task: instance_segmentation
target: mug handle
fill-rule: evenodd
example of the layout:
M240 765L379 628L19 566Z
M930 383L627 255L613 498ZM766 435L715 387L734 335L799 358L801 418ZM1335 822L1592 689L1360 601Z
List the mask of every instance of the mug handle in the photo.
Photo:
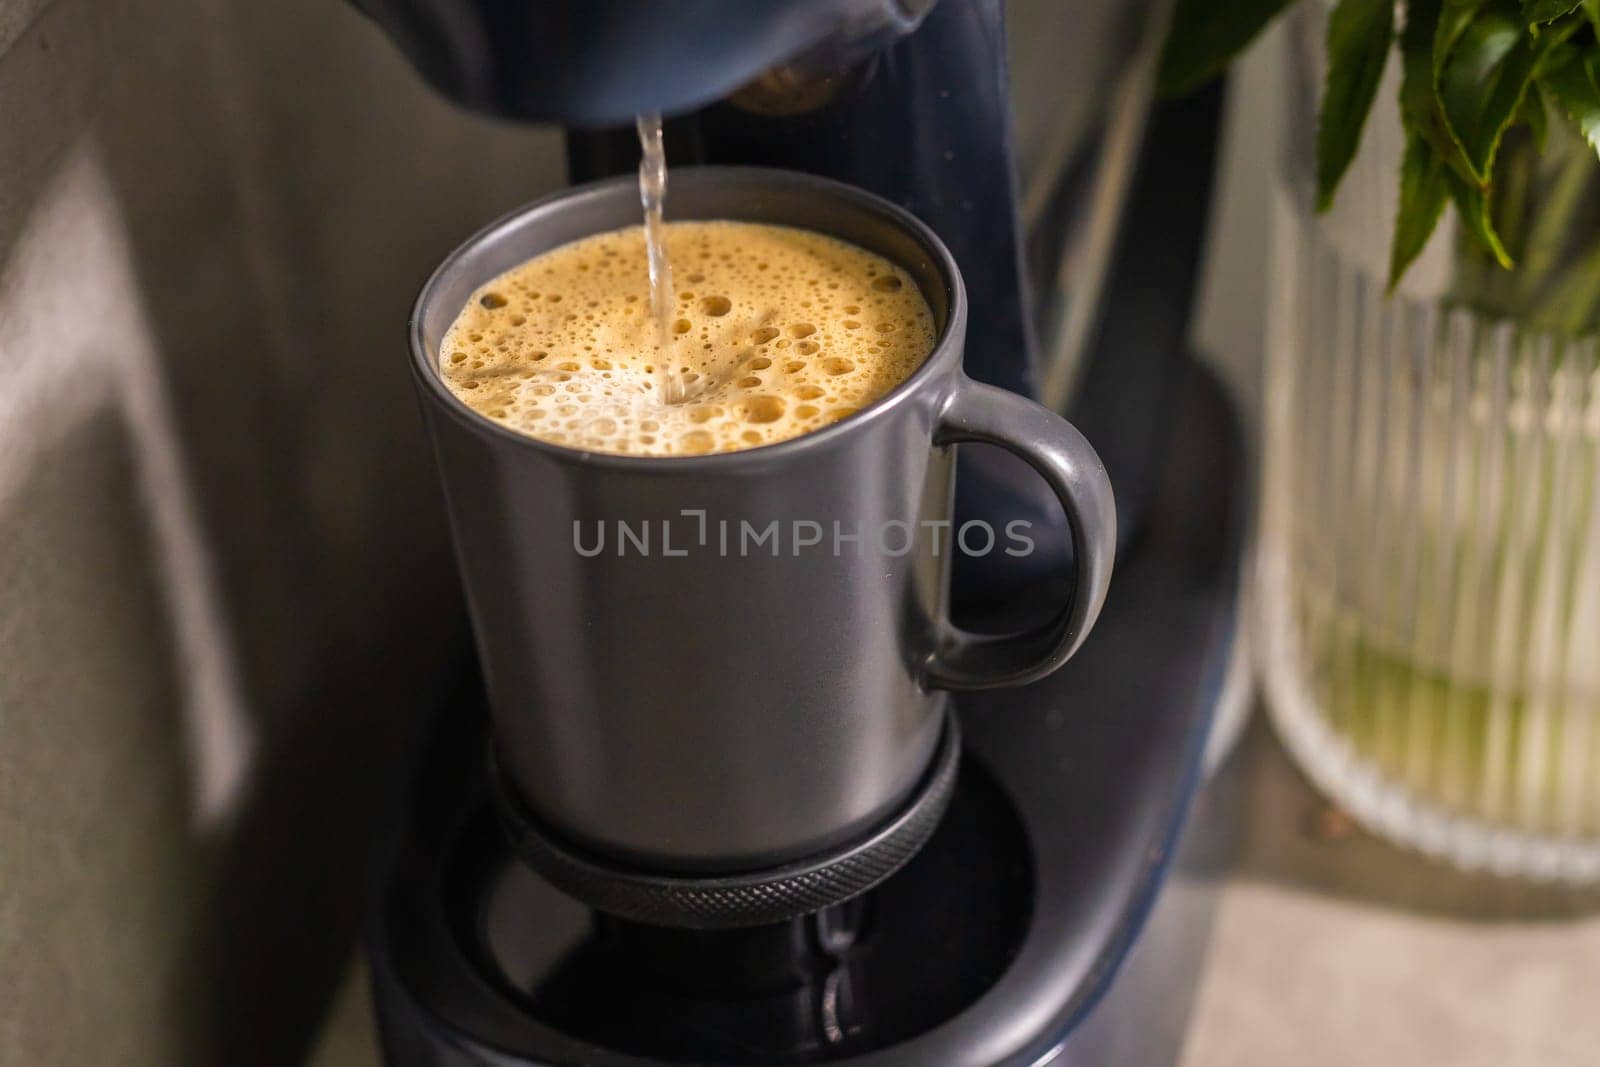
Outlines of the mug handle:
M1072 534L1076 580L1072 599L1047 624L1014 634L979 635L945 623L940 645L924 665L924 680L933 688L969 690L1026 684L1048 675L1068 660L1083 642L1100 612L1109 584L1116 544L1116 518L1112 488L1103 464L1086 438L1069 422L1028 398L962 376L938 415L934 436L936 446L972 442L998 445L1024 460L1047 482L1063 506Z

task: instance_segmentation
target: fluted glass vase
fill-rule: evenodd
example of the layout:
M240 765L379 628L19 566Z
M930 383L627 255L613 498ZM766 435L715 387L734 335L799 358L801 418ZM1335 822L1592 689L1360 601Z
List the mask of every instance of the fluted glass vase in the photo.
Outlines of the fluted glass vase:
M1547 330L1494 300L1528 280L1487 278L1450 232L1441 233L1398 295L1386 294L1383 267L1401 142L1398 124L1377 113L1332 216L1310 212L1312 148L1303 133L1292 133L1274 209L1273 298L1269 311L1267 404L1263 432L1263 494L1255 603L1259 656L1270 712L1288 749L1317 785L1364 823L1397 841L1467 866L1539 878L1600 881L1600 349L1586 330ZM1314 129L1316 15L1302 15L1292 36L1304 82L1293 93L1294 129ZM1394 100L1392 79L1378 103Z

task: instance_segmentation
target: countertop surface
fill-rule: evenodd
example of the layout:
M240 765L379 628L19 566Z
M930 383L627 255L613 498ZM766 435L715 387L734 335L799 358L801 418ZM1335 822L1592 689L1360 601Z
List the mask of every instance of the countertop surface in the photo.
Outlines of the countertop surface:
M1211 936L1181 1067L1333 1067L1441 1064L1462 1067L1589 1067L1600 1062L1600 891L1537 886L1467 874L1395 848L1355 827L1316 794L1287 758L1259 713L1222 773L1241 776L1243 798L1234 854L1218 893Z

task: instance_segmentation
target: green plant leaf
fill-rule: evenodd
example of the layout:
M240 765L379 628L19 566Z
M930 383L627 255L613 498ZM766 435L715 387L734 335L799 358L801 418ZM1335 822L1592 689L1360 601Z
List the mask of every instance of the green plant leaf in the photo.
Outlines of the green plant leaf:
M1518 118L1530 127L1538 152L1543 152L1548 139L1548 106L1546 98L1539 81L1535 80L1530 85Z
M1587 14L1597 33L1600 34L1600 0L1582 0L1582 6L1585 13Z
M1450 169L1438 156L1424 137L1414 134L1408 137L1402 164L1399 202L1391 248L1389 291L1393 292L1412 263L1424 249L1436 226L1450 192Z
M1519 118L1530 86L1548 55L1575 31L1579 23L1575 18L1553 23L1536 35L1529 31L1514 0L1489 0L1455 36L1448 55L1434 54L1435 88L1451 139L1459 146L1466 175L1482 187L1488 183L1496 154L1507 129ZM1442 19L1435 46L1445 43L1445 25Z
M1401 37L1402 81L1399 97L1402 122L1407 131L1424 135L1438 148L1451 145L1434 90L1437 71L1434 58L1442 48L1449 48L1441 0L1410 0ZM1451 8L1466 6L1460 0L1451 0Z
M1450 196L1455 202L1458 213L1473 234L1490 254L1501 268L1509 270L1516 265L1496 230L1491 214L1490 199L1483 188L1476 185L1452 169L1444 168Z
M1533 206L1533 190L1539 183L1539 149L1536 136L1529 130L1526 136L1517 137L1515 130L1508 138L1497 159L1494 178L1485 194L1489 199L1488 216L1501 245L1519 268L1526 265L1529 235L1537 214ZM1494 252L1491 246L1488 250L1493 257Z
M1394 0L1341 0L1329 18L1326 42L1328 61L1326 82L1319 115L1317 153L1318 211L1325 211L1331 206L1336 189L1360 145L1362 131L1376 95L1394 37Z
M1528 83L1528 95L1522 100L1522 110L1517 111L1517 121L1511 124L1525 123L1533 133L1533 143L1542 153L1550 137L1550 107L1539 84L1538 80Z
M1220 74L1232 60L1292 0L1177 0L1163 50L1158 78L1158 91L1163 97L1181 96L1202 86Z
M1506 128L1511 124L1534 71L1534 45L1515 0L1490 0L1456 33L1446 53L1435 52L1435 89L1451 137L1460 149L1469 176L1481 185L1487 183L1492 167L1493 155ZM1441 19L1441 31L1448 25Z
M1575 335L1592 331L1595 327L1595 318L1600 312L1600 246L1596 246L1568 268L1564 276L1531 313L1530 319L1545 328Z
M1409 0L1401 36L1402 82L1398 101L1407 141L1401 165L1399 199L1390 251L1389 289L1392 293L1432 235L1449 194L1444 159L1437 148L1458 152L1448 137L1433 89L1433 46L1440 29L1442 0Z
M1432 34L1432 68L1434 81L1440 76L1446 60L1450 57L1462 35L1466 31L1488 0L1432 0L1437 25Z
M1401 37L1402 77L1399 99L1402 125L1407 135L1420 136L1426 141L1439 161L1456 168L1465 175L1472 173L1459 145L1451 134L1434 88L1438 70L1435 57L1443 50L1453 47L1451 43L1465 27L1484 0L1410 0Z
M1531 25L1551 22L1574 11L1579 7L1582 0L1522 0L1522 11L1524 19Z
M1584 152L1563 146L1562 160L1554 176L1545 183L1537 200L1529 205L1532 217L1529 232L1519 255L1518 304L1527 307L1568 252L1574 232L1573 223L1589 194L1595 172L1595 161ZM1552 136L1564 137L1566 130L1552 130Z
M1569 44L1554 56L1542 76L1543 84L1548 87L1562 108L1589 144L1600 154L1600 47L1591 47L1585 54Z

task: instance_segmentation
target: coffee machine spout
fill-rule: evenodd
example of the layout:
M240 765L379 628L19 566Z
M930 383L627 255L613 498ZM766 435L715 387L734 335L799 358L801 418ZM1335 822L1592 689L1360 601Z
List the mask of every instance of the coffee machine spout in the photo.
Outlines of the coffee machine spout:
M791 64L839 70L915 29L934 0L718 0L668 4L653 0L596 0L589 2L518 0L351 0L392 38L419 72L441 93L472 110L517 120L558 122L575 128L627 124L639 113L675 114L708 104Z

